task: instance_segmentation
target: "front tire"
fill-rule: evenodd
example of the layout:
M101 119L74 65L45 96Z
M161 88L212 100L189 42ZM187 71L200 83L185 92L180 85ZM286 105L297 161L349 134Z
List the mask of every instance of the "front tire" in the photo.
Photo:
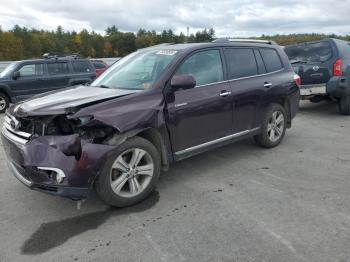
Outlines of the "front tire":
M9 100L7 96L5 94L1 93L0 94L0 113L4 113L9 106Z
M346 115L350 115L350 95L346 95L348 96L345 96L341 98L340 97L339 106L339 110L341 114Z
M272 104L268 109L266 113L262 122L262 133L254 137L257 144L265 148L271 148L276 146L280 144L284 136L286 131L287 121L287 115L284 107L278 104Z
M133 137L120 145L115 153L108 161L103 171L97 179L95 186L97 192L101 199L109 205L117 207L123 207L133 205L145 199L154 189L159 179L161 162L159 152L152 143L147 140L140 137Z

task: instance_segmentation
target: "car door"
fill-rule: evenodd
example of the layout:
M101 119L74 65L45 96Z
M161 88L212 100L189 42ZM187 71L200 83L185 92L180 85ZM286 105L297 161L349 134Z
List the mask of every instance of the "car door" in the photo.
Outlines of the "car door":
M263 75L266 71L264 72L264 68L262 64L261 57L256 58L254 48L240 47L224 48L225 59L227 67L227 75L232 93L233 119L233 134L246 133L252 131L257 127L257 119L256 117L258 108L262 97L264 93L264 87L265 81Z
M47 62L47 67L48 77L45 82L46 82L46 91L49 91L62 88L68 86L72 70L69 66L68 62L66 61L51 61Z
M13 93L19 101L30 97L31 96L42 92L45 87L45 83L42 81L45 77L44 72L44 64L40 62L36 63L30 62L32 63L25 63L20 65L14 72L18 72L20 74L9 84Z
M232 130L232 107L230 95L231 94L229 85L224 80L224 74L222 60L222 55L220 49L206 49L192 54L184 60L177 70L175 74L189 74L193 75L196 81L196 86L191 89L174 91L172 98L167 100L168 122L168 127L171 138L173 150L177 156L204 147L218 139L222 138L231 134Z

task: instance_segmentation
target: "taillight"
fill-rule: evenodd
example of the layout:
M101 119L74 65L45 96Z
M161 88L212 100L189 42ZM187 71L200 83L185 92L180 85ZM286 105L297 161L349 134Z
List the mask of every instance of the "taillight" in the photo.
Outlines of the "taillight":
M343 74L342 69L343 63L341 59L340 59L336 60L336 61L333 66L333 76L342 76L342 72Z
M295 74L294 76L294 80L297 86L300 87L301 85L301 77L299 75Z

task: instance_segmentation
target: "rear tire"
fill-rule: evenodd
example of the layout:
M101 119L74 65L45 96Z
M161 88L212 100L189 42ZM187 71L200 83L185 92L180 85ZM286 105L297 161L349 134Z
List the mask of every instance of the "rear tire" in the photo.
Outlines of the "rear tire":
M350 95L346 95L348 96L345 96L341 98L340 97L339 104L339 110L341 114L346 115L350 115Z
M262 133L254 137L255 140L258 145L265 148L271 148L276 146L280 144L285 134L287 125L287 115L284 107L278 104L271 104L267 111L263 120L261 128Z
M6 95L2 93L0 93L0 113L4 113L9 106L9 100L7 96L8 95Z
M107 162L104 169L95 182L95 188L97 193L103 201L109 205L117 207L124 207L136 204L146 198L154 189L158 181L160 173L161 161L159 153L153 144L147 140L140 137L132 137L120 145L116 151Z

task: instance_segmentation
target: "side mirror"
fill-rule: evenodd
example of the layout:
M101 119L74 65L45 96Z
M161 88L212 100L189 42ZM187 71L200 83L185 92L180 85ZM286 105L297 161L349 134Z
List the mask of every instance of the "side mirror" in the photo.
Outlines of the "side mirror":
M13 74L12 78L15 80L19 78L20 76L20 72L19 71L15 71Z
M173 90L184 89L190 89L195 87L196 85L196 81L193 75L187 74L185 75L175 75L171 80L171 84L170 82L171 87Z

